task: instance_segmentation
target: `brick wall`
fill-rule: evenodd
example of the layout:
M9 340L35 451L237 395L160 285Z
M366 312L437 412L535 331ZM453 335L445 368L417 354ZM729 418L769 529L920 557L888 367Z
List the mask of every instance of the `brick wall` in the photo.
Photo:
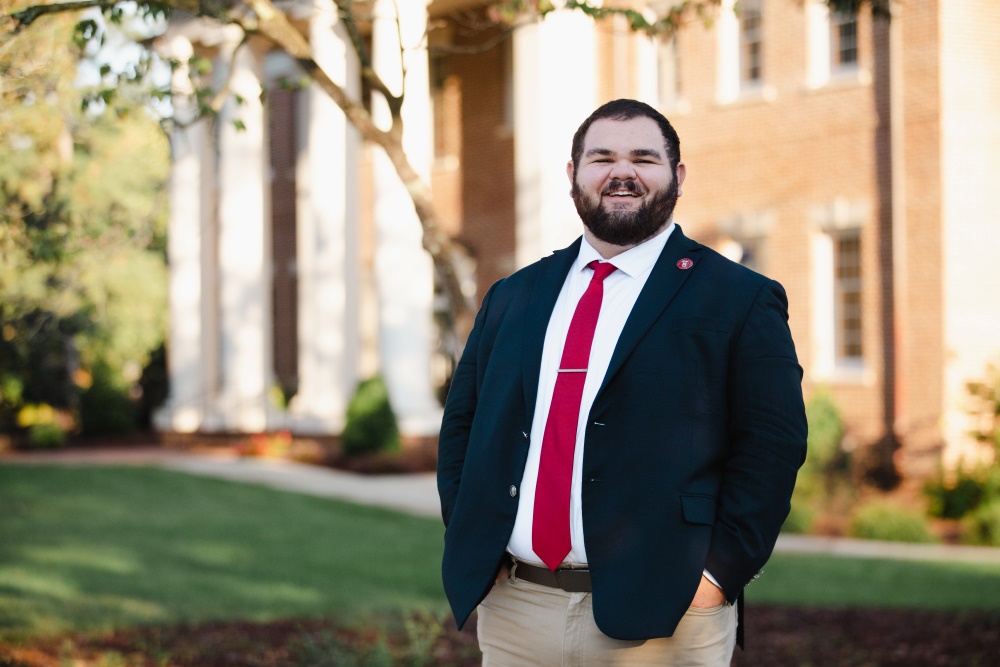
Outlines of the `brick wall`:
M886 368L892 357L891 337L886 337L891 276L884 263L890 254L891 200L888 155L888 84L880 65L888 46L888 32L863 14L859 23L859 76L831 80L831 84L813 89L806 86L806 17L801 5L771 1L764 4L763 80L768 92L746 95L734 103L720 104L716 101L717 39L715 31L698 24L687 25L680 34L682 97L690 106L689 113L668 114L680 134L688 176L675 218L692 237L714 244L723 238L720 222L739 216L766 214L771 220L763 272L785 285L789 300L790 324L804 371L807 396L821 389L831 392L859 444L873 443L884 434L890 411L883 400ZM818 375L814 325L814 272L810 250L814 235L821 233L813 212L838 199L861 204L864 373L846 378Z
M982 134L981 151L965 137L962 150L942 148L948 132L957 138L972 128L942 126L942 12L950 12L952 37L964 40L962 53L971 65L953 67L951 74L969 72L965 81L950 80L949 95L998 95L989 67L1000 53L1000 42L989 37L996 29L995 2L976 0L971 7L949 7L936 0L899 5L892 25L863 11L858 20L858 73L833 76L825 86L807 84L808 18L802 2L764 2L763 91L721 105L717 100L717 30L694 21L679 33L681 106L664 110L680 134L688 176L675 218L692 237L721 247L734 217L770 219L762 271L784 284L789 298L790 324L804 371L807 397L821 390L832 393L858 446L871 445L895 429L905 449L898 461L906 474L927 474L940 460L947 368L957 353L948 349L947 321L955 317L1000 328L1000 322L975 317L975 302L954 286L966 283L985 285L1000 269L966 267L954 247L984 237L986 220L995 220L993 203L969 204L970 188L943 170L946 157L976 160L969 166L991 174L1000 133L991 102L974 118L967 109L953 116ZM454 216L454 230L479 263L479 293L512 269L515 239L512 129L506 126L505 45L479 54L448 56L449 116L461 123L458 185L445 206ZM819 323L818 279L813 245L824 229L816 214L840 201L852 204L861 233L864 371L851 374L822 372ZM604 20L598 26L598 102L639 92L644 50L620 20ZM976 223L949 222L943 212L962 208L953 218L976 218ZM892 54L890 32L898 30L900 53ZM990 264L983 249L978 267ZM976 350L990 347L977 338Z

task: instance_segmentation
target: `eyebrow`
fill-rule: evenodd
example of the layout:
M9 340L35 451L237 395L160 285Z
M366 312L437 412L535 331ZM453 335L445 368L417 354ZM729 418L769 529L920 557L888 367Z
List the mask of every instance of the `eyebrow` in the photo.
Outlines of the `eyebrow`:
M652 149L635 149L629 152L630 157L654 157L662 160L664 159L662 155L659 151ZM601 156L610 156L614 154L612 150L604 148L594 148L587 151L584 155L584 157Z

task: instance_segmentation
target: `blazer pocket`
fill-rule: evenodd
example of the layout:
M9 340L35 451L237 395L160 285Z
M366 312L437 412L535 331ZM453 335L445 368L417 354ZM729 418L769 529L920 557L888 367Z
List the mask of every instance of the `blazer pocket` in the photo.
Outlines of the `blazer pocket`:
M682 495L681 498L684 517L687 522L697 524L714 525L716 512L716 499L714 496L698 495Z

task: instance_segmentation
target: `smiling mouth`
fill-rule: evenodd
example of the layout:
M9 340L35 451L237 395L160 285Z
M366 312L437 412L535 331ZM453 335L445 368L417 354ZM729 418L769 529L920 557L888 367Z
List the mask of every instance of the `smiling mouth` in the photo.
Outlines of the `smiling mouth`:
M602 193L603 196L619 198L638 198L645 194L634 181L621 181L616 179L612 181L606 189Z

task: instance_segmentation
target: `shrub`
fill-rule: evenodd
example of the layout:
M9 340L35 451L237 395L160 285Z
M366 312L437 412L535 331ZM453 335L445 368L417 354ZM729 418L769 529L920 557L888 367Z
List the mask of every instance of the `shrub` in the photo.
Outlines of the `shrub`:
M831 398L826 393L819 393L809 400L806 407L806 414L808 423L807 454L806 459L798 475L796 486L797 495L801 497L821 500L834 494L838 486L849 479L849 464L848 458L841 445L844 434L844 427L839 411Z
M980 471L968 472L959 468L953 480L947 480L943 471L939 472L938 479L928 482L924 487L924 493L929 502L928 509L928 514L933 517L953 519L962 518L974 510L980 503L983 498L986 475Z
M790 512L783 524L781 530L786 533L802 534L806 534L810 532L815 518L815 511L803 502L793 501Z
M17 414L17 425L26 430L27 438L26 443L28 447L36 449L58 448L64 445L67 437L66 428L72 426L72 419L65 413L58 410L47 404L27 404Z
M848 458L841 445L844 433L843 423L836 405L827 393L819 392L809 400L806 407L808 425L807 456L802 468L798 471L792 501L792 510L782 529L787 532L809 532L817 515L823 514L825 509L836 503L838 498L853 492L849 484L849 473Z
M1000 465L994 465L986 469L982 483L982 491L981 504L991 503L995 501L1000 501Z
M80 395L80 422L83 433L88 436L99 435L126 434L133 432L137 425L137 408L130 398L126 387L119 386L104 373L95 373L93 383Z
M841 443L844 433L843 423L835 403L826 393L819 393L810 399L806 407L806 413L808 424L806 471L824 472L831 468L842 454Z
M376 452L397 451L399 447L399 433L396 419L389 402L388 393L384 383L380 377L374 377L360 383L347 409L346 424L341 437L344 455L353 456Z
M993 546L1000 546L1000 500L994 500L982 505L964 521L963 540L971 544Z
M36 423L28 428L28 442L31 447L37 449L52 449L62 447L66 442L66 433L59 425L53 422Z
M976 405L970 412L977 420L977 427L971 434L974 438L1000 455L1000 368L991 364L987 367L986 372L987 379L980 381L974 381L966 383L966 389Z
M898 542L931 543L936 541L923 516L918 512L910 510L888 501L876 500L867 503L859 507L854 514L849 529L849 534L854 537Z

